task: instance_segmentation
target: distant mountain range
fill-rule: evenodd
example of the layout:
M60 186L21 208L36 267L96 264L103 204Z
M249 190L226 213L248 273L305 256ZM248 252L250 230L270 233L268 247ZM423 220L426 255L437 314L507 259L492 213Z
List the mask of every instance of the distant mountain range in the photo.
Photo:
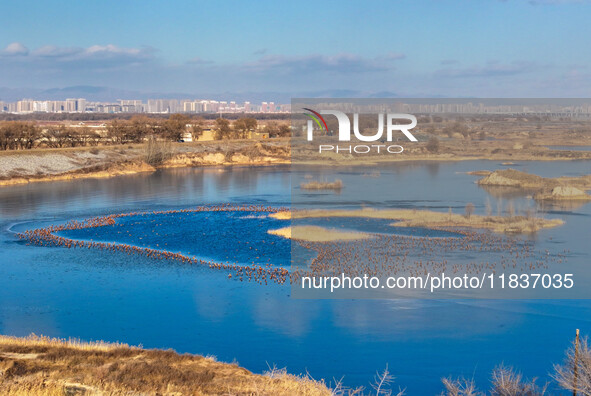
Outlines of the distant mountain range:
M84 98L90 101L99 101L104 102L115 101L119 99L139 99L144 100L157 98L168 99L209 99L241 102L248 101L255 103L263 101L273 101L277 103L289 103L292 97L305 98L321 98L325 97L340 98L361 97L382 98L386 97L391 98L400 97L396 94L388 91L376 92L365 92L350 90L328 90L292 93L272 92L245 92L233 93L229 92L217 93L145 92L107 87L80 85L60 88L41 89L27 88L19 89L0 87L0 101L11 102L23 99L46 100L63 100L67 98Z

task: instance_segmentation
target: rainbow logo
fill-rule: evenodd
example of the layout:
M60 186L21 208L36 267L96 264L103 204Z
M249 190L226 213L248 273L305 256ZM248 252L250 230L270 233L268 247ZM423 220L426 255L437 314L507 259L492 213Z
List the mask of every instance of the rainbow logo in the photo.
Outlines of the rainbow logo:
M303 108L303 109L308 111L312 113L313 114L309 114L305 113L305 115L312 119L318 126L321 131L323 128L328 135L328 128L326 123L323 117L317 112L311 109L307 108Z

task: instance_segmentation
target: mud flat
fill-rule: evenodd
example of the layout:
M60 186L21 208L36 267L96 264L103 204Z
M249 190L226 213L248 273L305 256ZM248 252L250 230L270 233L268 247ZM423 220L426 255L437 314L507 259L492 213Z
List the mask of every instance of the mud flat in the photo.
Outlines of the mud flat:
M102 342L88 343L32 336L23 338L0 336L0 393L7 396L28 395L47 396L85 394L94 395L129 395L133 394L152 395L213 395L228 394L253 395L257 394L290 396L297 395L328 396L332 392L320 381L316 381L307 376L288 375L284 370L273 370L263 375L254 374L237 365L218 362L213 358L187 354L179 354L171 350L148 350L123 344L111 344Z
M396 220L390 225L400 227L420 227L434 229L462 228L490 230L499 233L531 233L543 229L555 227L562 225L563 221L559 219L547 219L535 217L513 216L485 216L473 215L469 216L451 213L447 213L423 210L416 210L396 209L378 210L366 208L354 210L310 210L274 213L269 216L278 219L287 219L331 217L354 217Z
M481 186L511 187L535 192L533 198L539 200L591 200L591 196L585 191L591 189L591 175L587 175L579 177L569 177L547 178L511 169L505 169L492 172L480 171L469 173L471 174L485 176L476 182Z

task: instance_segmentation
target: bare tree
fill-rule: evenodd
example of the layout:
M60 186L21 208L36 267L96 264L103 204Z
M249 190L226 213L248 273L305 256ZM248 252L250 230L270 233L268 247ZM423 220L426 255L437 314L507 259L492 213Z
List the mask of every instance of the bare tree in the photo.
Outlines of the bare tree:
M68 146L70 141L70 133L71 135L70 129L63 125L55 127L49 127L46 131L47 143L49 147L56 148L60 148Z
M127 122L120 120L116 119L107 125L107 133L112 142L116 144L122 144L125 142L125 138L127 131Z
M191 121L191 130L192 136L194 140L199 140L199 138L203 135L204 129L204 122L203 118L196 118Z
M169 119L165 121L162 127L163 133L165 137L171 140L175 141L179 140L186 131L186 127L191 121L189 117L185 115L181 114L172 114Z
M573 342L571 347L566 352L566 356L563 364L554 366L555 373L552 376L562 388L575 392L579 395L586 396L591 396L591 351L588 342L588 338L584 337L580 339L577 337Z
M0 126L0 148L3 150L8 150L13 148L15 144L16 138L14 131L11 129L7 123Z
M36 124L28 122L11 121L3 123L0 127L0 146L3 150L14 149L31 149L41 137L41 129Z
M231 132L232 132L229 121L225 119L221 118L217 118L219 119L216 119L216 127L215 136L214 136L216 140L229 139L231 136Z
M138 143L142 142L154 134L159 129L157 124L154 120L149 118L145 116L134 116L129 120L127 134L127 139L132 142Z
M41 129L33 123L16 123L12 126L16 129L16 133L19 137L20 147L23 149L30 149L34 146L36 141L41 137Z
M235 137L238 138L243 139L248 137L248 133L256 130L257 126L257 121L253 118L244 117L238 119L233 123L234 133Z

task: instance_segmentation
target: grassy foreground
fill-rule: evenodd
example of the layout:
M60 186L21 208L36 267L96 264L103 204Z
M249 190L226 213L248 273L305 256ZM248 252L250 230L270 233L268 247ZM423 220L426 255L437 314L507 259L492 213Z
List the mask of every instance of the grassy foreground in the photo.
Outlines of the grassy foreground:
M148 350L123 344L113 344L101 342L89 343L40 337L33 335L24 338L0 336L0 394L7 396L37 395L42 396L87 395L301 395L323 396L332 394L323 382L314 380L307 376L288 375L284 370L272 370L264 375L254 374L236 364L221 363L212 358L186 354L181 355L171 350Z

